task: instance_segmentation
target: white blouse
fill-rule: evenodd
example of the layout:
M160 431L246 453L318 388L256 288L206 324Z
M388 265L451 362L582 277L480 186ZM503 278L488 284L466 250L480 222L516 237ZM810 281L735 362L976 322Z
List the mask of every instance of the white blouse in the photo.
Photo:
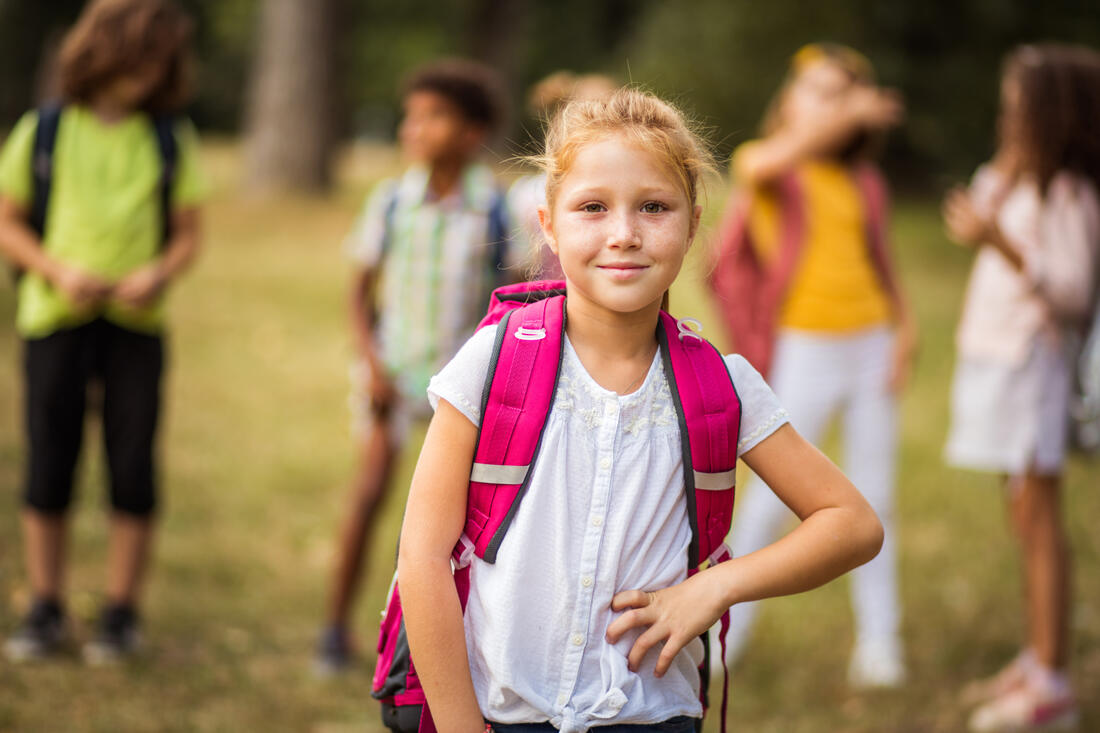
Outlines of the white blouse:
M696 639L679 653L663 679L653 677L657 651L650 651L638 673L627 670L627 654L640 632L629 633L612 646L604 637L609 624L619 615L610 609L612 596L627 589L658 590L685 581L690 532L683 486L680 429L658 352L640 389L625 396L602 388L589 376L567 338L558 387L527 492L501 545L495 565L474 558L465 625L473 682L483 715L499 723L548 722L566 733L604 724L654 723L681 715L700 717L698 664L703 660L702 642ZM432 379L427 393L434 409L443 398L478 425L482 389L497 329L485 327L468 341L446 367ZM724 357L742 404L738 456L749 450L789 420L786 412L758 373L739 355Z

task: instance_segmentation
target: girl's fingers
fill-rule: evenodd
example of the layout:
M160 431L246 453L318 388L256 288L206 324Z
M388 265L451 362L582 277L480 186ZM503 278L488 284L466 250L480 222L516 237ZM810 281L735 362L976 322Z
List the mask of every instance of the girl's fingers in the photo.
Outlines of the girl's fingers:
M637 638L628 655L628 668L633 672L637 672L650 649L669 637L669 632L655 625L649 628ZM660 677L663 672L658 665L656 676ZM667 662L665 668L669 667Z
M651 594L640 590L621 591L612 598L611 609L614 611L620 611L629 608L640 608L649 605Z
M652 621L643 609L634 609L624 613L609 625L605 636L609 643L617 643L624 634L633 628L650 625Z

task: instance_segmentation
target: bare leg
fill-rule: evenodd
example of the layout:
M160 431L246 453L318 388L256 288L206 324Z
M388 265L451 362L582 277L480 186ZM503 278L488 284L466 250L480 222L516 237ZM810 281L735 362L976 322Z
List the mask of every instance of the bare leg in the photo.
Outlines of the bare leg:
M153 522L151 517L141 517L118 512L111 515L108 551L107 602L116 605L136 605L147 566L153 533Z
M1065 669L1068 663L1069 634L1070 560L1068 544L1061 518L1060 476L1038 476L1030 473L1015 480L1011 500L1014 521L1021 544L1023 567L1028 641L1040 663L1050 669Z
M361 448L359 469L353 483L347 511L341 528L331 591L329 598L327 620L331 626L345 626L359 585L364 558L364 548L377 516L377 507L387 488L397 452L390 435L391 431L387 421L376 419L369 428L368 435Z
M64 578L66 541L67 537L67 516L60 514L47 514L28 508L22 512L22 520L26 568L34 597L42 599L60 599Z

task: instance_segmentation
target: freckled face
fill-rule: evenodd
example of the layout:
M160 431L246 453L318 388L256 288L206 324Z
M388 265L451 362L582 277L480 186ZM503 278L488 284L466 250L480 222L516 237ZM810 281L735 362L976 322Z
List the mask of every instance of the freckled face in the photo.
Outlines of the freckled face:
M692 207L677 178L653 154L613 134L581 147L560 184L551 208L539 210L549 247L558 255L569 286L569 294L613 313L628 314L656 306L677 275L697 227L701 207Z

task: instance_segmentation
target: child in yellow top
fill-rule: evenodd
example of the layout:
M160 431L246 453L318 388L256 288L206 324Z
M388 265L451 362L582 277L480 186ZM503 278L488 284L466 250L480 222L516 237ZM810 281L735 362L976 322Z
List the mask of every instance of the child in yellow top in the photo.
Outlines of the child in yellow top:
M851 48L815 43L794 56L789 76L766 115L763 138L745 144L733 154L733 171L739 185L737 196L747 196L749 235L766 269L779 255L785 217L800 216L801 234L791 271L777 307L773 362L767 377L802 435L819 443L829 422L840 412L846 447L845 470L878 513L886 529L886 542L878 558L853 573L853 596L858 637L848 672L855 686L896 686L906 676L899 633L892 509L897 394L906 381L915 337L908 305L893 281L887 252L871 238L884 236L883 203L872 204L863 181L867 175L881 179L868 161L876 134L899 123L904 112L896 95L873 85L870 63ZM751 553L770 542L788 511L756 478L746 488L730 539L735 557ZM737 659L755 615L752 604L742 604L732 610L728 661ZM798 210L790 212L792 185Z
M13 131L0 154L0 252L23 273L18 283L17 328L25 343L25 395L28 453L23 522L26 561L34 602L21 628L4 645L5 654L15 662L55 653L67 630L62 606L66 520L84 421L85 392L90 382L101 382L103 431L110 477L111 514L106 601L96 638L83 648L88 663L109 662L134 651L138 640L137 601L152 538L156 475L154 453L164 363L162 294L194 258L200 241L198 206L203 194L195 133L189 124L167 117L181 109L188 96L187 59L192 23L170 0L97 0L89 5L61 47L60 77L65 107L26 114ZM42 167L34 145L41 121L57 119L45 220L41 232L30 226L36 195L32 165ZM161 128L173 141L174 155L170 161L159 138Z

